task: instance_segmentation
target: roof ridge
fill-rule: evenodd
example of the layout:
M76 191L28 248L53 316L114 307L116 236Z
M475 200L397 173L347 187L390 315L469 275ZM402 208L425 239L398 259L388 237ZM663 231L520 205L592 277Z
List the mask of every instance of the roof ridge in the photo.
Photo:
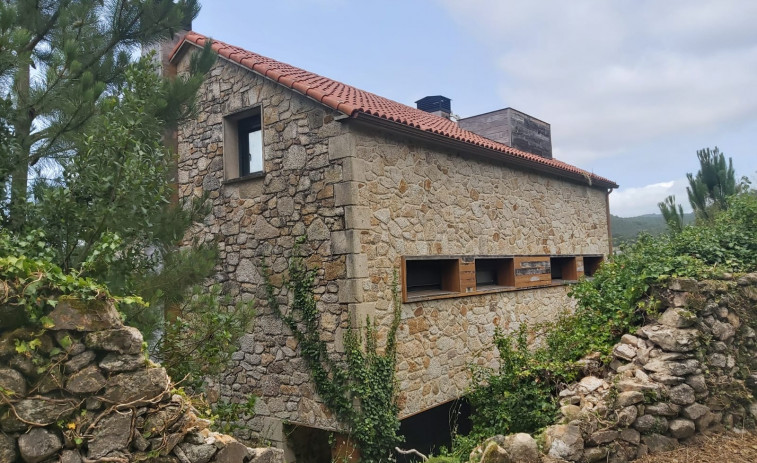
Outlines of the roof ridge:
M362 113L426 132L502 153L503 160L511 156L530 163L543 165L577 175L585 177L589 184L596 182L610 188L618 188L614 182L554 158L546 158L514 148L461 128L455 122L335 80L211 38L213 50L221 56L278 83L315 100L350 117L356 118ZM186 42L199 46L204 46L210 38L190 30L171 52L171 61Z

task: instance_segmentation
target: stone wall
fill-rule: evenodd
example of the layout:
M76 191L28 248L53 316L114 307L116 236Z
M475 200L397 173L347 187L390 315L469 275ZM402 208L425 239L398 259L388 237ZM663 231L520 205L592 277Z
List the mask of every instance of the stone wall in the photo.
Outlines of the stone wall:
M122 325L119 314L109 301L83 301L61 298L51 313L52 327L45 330L17 326L8 319L0 320L0 463L58 461L69 463L104 461L124 463L143 460L167 463L268 463L283 462L283 451L270 448L249 448L229 437L208 430L209 422L196 416L191 406L182 395L172 393L173 385L163 368L145 359L142 335L137 329Z
M341 352L343 331L364 321L366 315L378 315L381 335L387 329L393 276L402 255L567 253L602 254L608 250L605 192L552 178L460 157L453 152L419 146L415 143L359 128L316 102L220 58L200 92L197 117L179 130L179 193L182 198L209 196L213 210L187 238L219 244L221 256L217 277L231 296L266 300L259 270L262 261L270 265L275 286L280 284L297 237L303 237L309 266L320 268L316 286L323 338L334 355ZM461 396L467 383L467 364L484 349L489 362L497 359L490 347L494 326L510 329L525 321L543 320L571 304L562 287L404 305L400 340L401 417L407 416ZM333 430L339 426L318 398L295 341L266 305L259 303L254 328L244 337L227 373L212 383L212 397L244 402L249 394L258 396L256 415L245 423L249 432L283 443L282 421ZM224 117L259 105L262 109L265 173L261 178L228 180L224 176ZM187 55L178 60L179 73L186 71ZM290 299L284 291L278 295L284 307Z
M606 375L587 376L560 392L561 405L559 424L548 427L544 433L544 461L626 462L653 452L665 451L685 443L698 433L754 427L757 416L757 374L753 373L757 367L757 274L750 274L736 279L728 275L721 280L699 282L687 279L675 279L660 295L666 306L657 320L640 328L635 335L625 334L613 350L613 360ZM500 436L490 440L471 454L471 461L482 462L511 461L507 459L493 459L496 454L508 459L508 440Z
M332 254L332 233L344 230L344 210L335 200L336 185L342 181L342 161L329 159L329 138L345 132L346 128L334 119L335 113L308 99L221 58L209 74L199 96L197 119L182 126L179 132L179 193L182 198L209 196L212 206L211 214L188 235L188 239L217 243L220 251L217 279L224 284L224 292L236 297L266 301L260 271L263 261L270 266L273 284L280 286L297 237L305 237L302 248L310 268L320 268L316 290L324 331L323 336L332 351L338 350L342 330L348 325L347 306L339 301L339 282L346 275L345 256ZM297 352L297 342L270 309L261 303L256 305L257 316L251 331L240 340L240 347L225 375L211 383L211 397L244 403L249 395L257 396L255 417L249 418L239 436L248 440L254 434L278 443L284 442L282 422L286 421L335 430L336 422L316 398L315 390L304 362ZM223 153L225 116L261 105L265 177L225 181ZM184 56L179 63L179 72L185 72L188 60ZM279 296L283 307L288 303L288 295L282 292Z
M348 146L341 150L353 173L346 214L353 234L350 261L371 263L363 272L353 271L353 313L374 315L386 325L391 317L391 284L394 270L400 268L401 256L434 255L603 254L609 251L605 191L465 157L456 153L422 146L408 140L354 129L341 143ZM464 393L469 378L468 366L476 360L494 367L498 357L491 343L496 326L509 333L524 322L532 323L549 320L559 311L573 309L574 301L567 296L567 286L554 287L411 303L403 305L403 320L398 337L398 378L400 382L402 416L408 416L459 397Z

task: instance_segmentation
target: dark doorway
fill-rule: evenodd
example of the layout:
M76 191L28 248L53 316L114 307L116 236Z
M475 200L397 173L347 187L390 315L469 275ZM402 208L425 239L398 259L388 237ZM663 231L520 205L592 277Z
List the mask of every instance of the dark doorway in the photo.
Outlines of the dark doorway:
M443 447L450 448L453 434L460 434L465 435L469 433L472 427L470 419L470 404L464 397L433 408L412 416L401 421L400 433L405 440L398 446L403 449L415 449L427 456L434 453L439 453L439 449ZM397 455L397 462L402 463L419 462L421 458L411 455Z
M324 430L304 426L294 425L287 425L285 429L288 445L293 452L297 463L329 463L332 461L331 454L331 447L330 438L332 433Z

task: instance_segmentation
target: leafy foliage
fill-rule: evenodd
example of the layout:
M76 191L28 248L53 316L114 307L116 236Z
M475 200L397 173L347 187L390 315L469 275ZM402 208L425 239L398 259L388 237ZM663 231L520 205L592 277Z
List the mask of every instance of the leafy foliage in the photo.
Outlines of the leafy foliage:
M164 333L154 352L174 380L181 381L195 390L199 389L204 377L219 374L229 362L231 355L236 349L237 340L245 333L254 316L251 302L238 302L234 304L230 297L222 295L220 285L214 285L209 289L197 286L193 290L191 296L185 298L180 305L174 307L173 320L166 325Z
M553 322L527 327L510 336L497 333L495 342L500 354L499 370L475 370L472 390L469 396L473 409L473 430L470 436L457 436L455 455L465 459L472 448L487 437L521 431L532 432L549 423L556 408L554 396L562 385L578 379L577 361L594 351L604 358L623 334L635 331L656 308L652 287L674 277L704 278L728 272L748 272L757 270L757 193L745 192L728 198L727 208L714 218L713 222L684 227L680 234L655 236L643 235L599 268L592 279L584 279L572 287L571 296L577 300L577 308L574 314L564 314ZM540 341L529 349L528 335Z
M21 238L11 235L4 231L0 231L0 289L0 306L22 309L26 317L26 325L32 327L45 327L49 322L47 315L54 307L59 297L70 295L85 301L90 300L110 298L123 304L143 304L140 298L113 298L105 287L89 278L84 278L73 272L67 272L45 259L45 243L39 234L32 234Z
M394 286L394 313L383 352L378 348L376 328L368 317L362 330L349 330L344 337L346 353L344 362L329 354L326 343L320 339L319 314L314 296L315 270L308 270L297 246L289 263L289 279L284 286L292 292L293 298L289 311L285 313L279 304L267 267L263 269L266 285L268 304L288 326L299 343L301 354L309 367L317 390L324 402L345 426L361 451L361 461L376 462L385 460L399 440L397 433L399 427L395 377L396 351L396 332L399 326L401 305L397 292L396 274Z

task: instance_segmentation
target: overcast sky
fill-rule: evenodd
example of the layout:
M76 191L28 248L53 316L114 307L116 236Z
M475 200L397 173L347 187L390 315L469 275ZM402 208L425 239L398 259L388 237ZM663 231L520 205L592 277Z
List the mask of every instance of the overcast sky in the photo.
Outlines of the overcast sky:
M616 181L621 187L611 194L611 213L625 217L657 212L657 203L672 193L687 207L685 173L698 170L697 149L717 146L733 159L737 174L757 181L757 0L384 0L375 2L352 0L205 0L192 28L203 34L413 106L423 96L441 94L452 99L452 113L466 117L511 106L551 124L554 157Z

